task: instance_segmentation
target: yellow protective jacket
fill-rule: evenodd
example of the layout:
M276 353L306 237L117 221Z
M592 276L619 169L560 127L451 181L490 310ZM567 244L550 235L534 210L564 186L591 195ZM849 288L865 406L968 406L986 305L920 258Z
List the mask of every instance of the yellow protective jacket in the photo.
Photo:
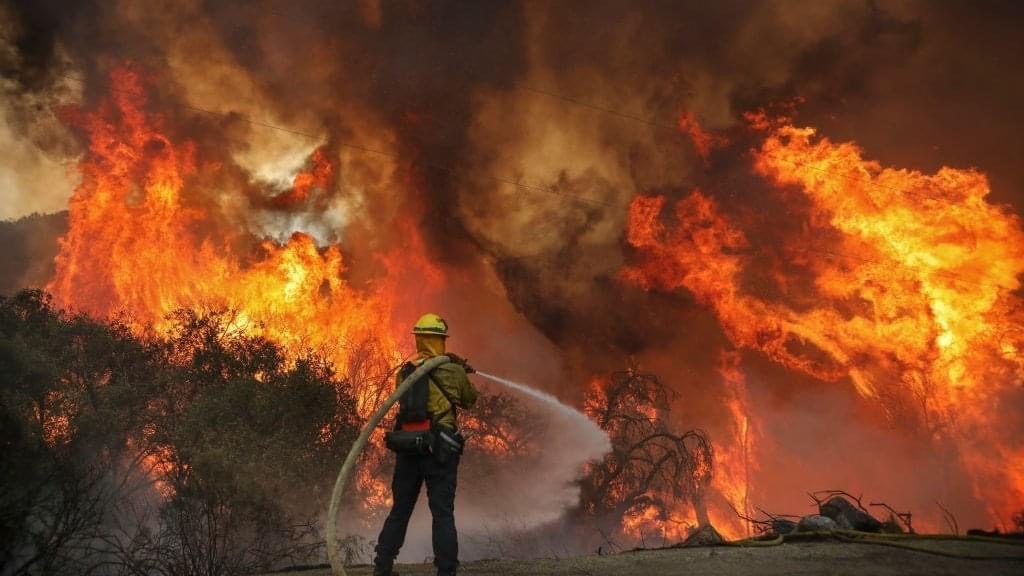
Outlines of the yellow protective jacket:
M448 396L452 398L458 408L471 409L478 397L478 392L468 378L465 370L462 365L452 362L448 362L438 366L431 371L429 375L427 406L427 411L432 419L442 415L434 423L456 429L455 415L450 403L438 387L443 387ZM413 360L412 364L417 366L426 360L426 356ZM396 387L401 378L399 375L396 379Z

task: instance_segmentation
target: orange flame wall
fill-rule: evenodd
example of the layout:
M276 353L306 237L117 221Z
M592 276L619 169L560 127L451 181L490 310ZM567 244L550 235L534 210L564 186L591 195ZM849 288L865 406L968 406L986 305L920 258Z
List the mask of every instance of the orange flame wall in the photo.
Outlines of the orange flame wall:
M918 430L939 443L951 443L972 480L976 497L987 505L989 520L999 522L1024 505L1024 450L1002 424L1010 411L999 404L1006 393L1022 385L1022 307L1019 278L1024 270L1024 236L1018 216L985 200L989 190L985 176L975 171L944 168L934 175L888 168L864 159L858 146L814 138L814 130L753 115L754 125L767 132L760 148L753 151L754 169L781 192L794 188L811 203L802 233L779 248L789 265L810 276L809 293L786 285L785 274L773 269L742 228L725 217L716 201L697 189L676 203L672 214L664 214L665 197L636 196L631 205L626 240L635 250L635 261L622 270L623 279L650 290L687 290L715 313L727 338L736 346L756 350L783 365L825 381L848 381L863 399L882 408L896 427ZM751 273L777 278L779 297L764 297L744 281ZM749 425L738 398L732 407L738 430ZM722 372L733 389L743 380L730 364Z
M394 357L404 328L395 316L398 305L427 296L440 285L440 275L424 254L424 245L413 226L404 227L397 244L374 255L384 272L372 285L359 290L346 280L346 265L340 246L318 247L311 236L297 232L283 244L264 241L244 250L246 234L241 227L229 225L217 211L217 198L231 195L231 191L217 189L218 163L203 162L192 142L176 142L162 131L162 117L146 111L147 99L144 80L134 71L124 68L113 71L111 97L94 112L68 115L87 132L89 148L79 166L83 177L70 202L70 228L62 242L55 276L48 287L60 303L101 316L125 310L135 320L160 326L168 312L180 307L210 306L236 309L241 327L263 333L293 351L308 349L326 350L344 371L350 344L369 341L379 353ZM292 188L276 197L282 203L303 202L313 187L322 186L336 170L320 149L313 154L310 170L298 173ZM408 277L416 277L415 292L402 290Z

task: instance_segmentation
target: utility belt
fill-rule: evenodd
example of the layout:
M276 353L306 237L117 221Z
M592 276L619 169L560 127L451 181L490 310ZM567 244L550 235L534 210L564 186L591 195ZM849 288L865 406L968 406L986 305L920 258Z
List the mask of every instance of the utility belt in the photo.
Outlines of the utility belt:
M400 425L399 429L387 432L385 436L386 447L398 454L418 456L431 455L440 463L444 463L462 454L465 443L464 437L457 431L444 426L434 426L429 420L418 422L407 422Z
M457 409L455 401L442 386L432 381L432 376L428 375L431 384L436 387L449 403L450 409L429 419L407 421L398 423L395 430L387 432L385 436L385 446L398 454L419 456L432 454L437 462L444 463L462 454L466 440L456 429L434 423L450 412L457 421Z

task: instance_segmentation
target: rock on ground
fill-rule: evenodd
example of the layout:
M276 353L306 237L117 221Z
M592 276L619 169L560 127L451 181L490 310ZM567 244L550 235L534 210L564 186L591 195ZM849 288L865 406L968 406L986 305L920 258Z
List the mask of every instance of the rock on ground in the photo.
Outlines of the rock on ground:
M798 524L798 530L806 532L835 530L839 527L836 522L827 516L817 515L809 515L801 518Z
M828 517L835 521L839 528L852 529L867 532L880 532L884 524L859 508L846 499L840 496L835 496L819 506L820 515Z

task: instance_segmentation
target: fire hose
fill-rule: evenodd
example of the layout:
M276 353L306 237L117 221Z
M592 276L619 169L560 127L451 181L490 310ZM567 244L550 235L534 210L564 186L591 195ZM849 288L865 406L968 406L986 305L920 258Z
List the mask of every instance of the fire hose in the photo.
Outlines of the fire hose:
M871 533L852 530L837 529L822 531L794 532L787 534L780 534L770 539L753 538L727 543L728 546L751 547L770 547L796 540L815 540L833 538L843 542L885 546L905 549L923 553L952 558L975 560L1024 560L1024 556L995 555L991 556L961 553L914 545L910 542L916 540L933 541L937 540L971 542L982 542L1015 546L1024 546L1024 542L1000 538L966 535L967 536L939 534L930 535L912 534L893 534Z
M326 545L333 576L346 576L343 563L338 556L336 522L340 498L348 479L354 468L373 431L390 409L409 388L424 375L438 366L451 360L448 356L436 356L427 360L401 382L395 390L373 414L368 421L352 446L338 474L333 490L328 511L326 526Z

